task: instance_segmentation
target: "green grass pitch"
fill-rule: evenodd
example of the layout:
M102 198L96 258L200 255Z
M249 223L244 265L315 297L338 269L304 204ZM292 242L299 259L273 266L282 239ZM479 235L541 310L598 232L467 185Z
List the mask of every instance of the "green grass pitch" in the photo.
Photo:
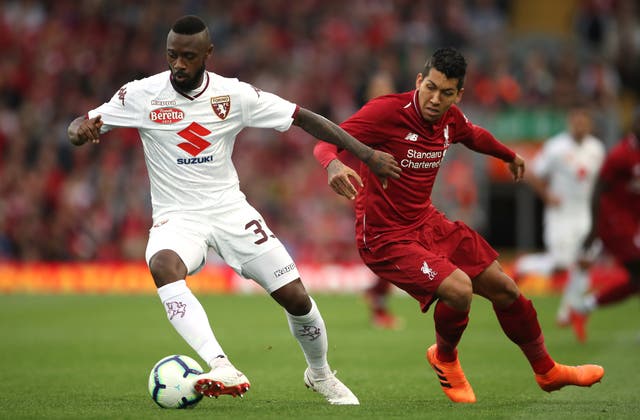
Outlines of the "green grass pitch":
M569 387L550 394L540 391L520 350L505 338L486 300L476 297L472 306L471 321L460 345L460 360L479 400L473 405L454 405L445 397L424 358L425 349L434 341L432 313L420 314L416 302L402 295L394 295L390 305L406 321L402 331L381 331L370 328L362 298L356 295L315 295L328 327L331 364L341 378L360 398L361 406L329 406L321 396L303 387L304 360L297 344L291 336L282 310L267 295L218 295L200 296L216 334L234 364L246 373L253 385L244 398L204 399L194 410L162 410L148 396L146 383L150 368L163 356L182 352L202 362L171 327L156 296L1 295L0 306L0 418L95 419L233 418L278 419L350 418L375 419L399 418L406 419L516 419L523 418L640 419L640 374L640 308L636 299L594 313L589 325L590 340L584 345L577 344L570 330L559 329L553 322L557 297L533 297L547 341L547 348L558 362L573 364L592 362L604 365L606 372L603 382L590 388Z

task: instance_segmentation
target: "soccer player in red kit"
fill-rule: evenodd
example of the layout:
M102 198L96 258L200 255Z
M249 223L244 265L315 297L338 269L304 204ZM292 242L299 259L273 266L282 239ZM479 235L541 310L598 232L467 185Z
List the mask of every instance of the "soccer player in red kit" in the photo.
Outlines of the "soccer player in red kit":
M543 390L551 392L568 385L589 386L601 380L605 370L598 365L566 366L555 362L546 350L543 336L533 304L522 295L514 281L504 273L496 259L498 254L480 235L460 221L450 221L431 204L430 196L438 170L449 147L455 143L461 143L472 150L504 160L516 180L522 179L525 164L521 157L499 142L486 130L471 123L456 105L462 97L466 66L465 58L456 49L444 48L436 51L416 79L416 89L409 92L382 96L370 101L340 126L364 143L393 155L402 166L402 177L380 183L367 168L361 166L358 173L342 163L337 157L338 149L329 143L319 142L314 149L315 158L327 169L329 184L335 192L355 201L357 246L362 259L373 272L404 290L418 301L424 313L434 303L436 343L427 349L426 358L434 370L447 397L454 402L471 403L477 401L474 392L465 376L458 359L457 345L468 323L470 306L473 293L489 299L505 334L521 348L533 369L536 381ZM352 182L352 178L360 187L358 192Z
M606 157L598 178L592 200L592 217L595 222L584 243L583 249L588 250L597 236L600 238L605 249L627 271L627 277L619 281L614 281L606 285L595 293L588 294L573 305L571 319L578 340L583 342L587 339L585 325L588 314L598 307L616 303L640 292L640 107L633 114L631 132L610 150Z

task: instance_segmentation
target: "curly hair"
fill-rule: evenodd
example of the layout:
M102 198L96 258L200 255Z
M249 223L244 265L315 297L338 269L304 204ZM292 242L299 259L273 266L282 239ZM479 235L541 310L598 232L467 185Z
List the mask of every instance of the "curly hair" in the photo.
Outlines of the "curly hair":
M465 58L458 50L450 47L444 47L436 50L431 57L425 64L423 75L426 75L432 67L445 75L449 79L455 78L458 79L457 88L459 89L463 88L467 64Z

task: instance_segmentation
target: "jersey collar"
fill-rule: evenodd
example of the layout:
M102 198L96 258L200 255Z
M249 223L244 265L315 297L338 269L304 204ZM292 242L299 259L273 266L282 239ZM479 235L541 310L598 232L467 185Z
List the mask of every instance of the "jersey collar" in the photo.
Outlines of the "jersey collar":
M420 119L424 120L419 108L419 99L418 95L419 91L418 89L415 89L413 97L413 107L415 111L417 116L421 118Z
M419 90L415 88L412 101L413 105L413 108L418 119L422 124L424 126L434 131L438 126L442 124L446 115L449 111L445 112L438 121L434 122L430 122L425 120L420 109L419 100Z
M208 87L210 80L208 71L204 71L204 81L201 85L201 87L190 92L186 93L180 90L174 83L173 77L170 72L170 81L175 91L186 98L190 100L194 100L200 96L205 92Z

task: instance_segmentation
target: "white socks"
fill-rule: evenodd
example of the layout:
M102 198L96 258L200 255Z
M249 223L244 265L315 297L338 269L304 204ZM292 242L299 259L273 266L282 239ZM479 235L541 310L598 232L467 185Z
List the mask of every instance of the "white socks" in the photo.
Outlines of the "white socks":
M180 280L161 287L157 290L170 322L176 330L191 347L197 352L200 357L211 365L217 356L225 354L214 335L203 307L187 286L185 280ZM301 347L308 365L315 377L325 377L331 374L327 359L328 343L324 321L313 299L311 297L312 308L308 314L300 316L294 316L285 311L291 332L299 343Z
M594 311L598 306L597 301L595 295L591 294L588 294L588 295L584 297L579 308L583 313L587 313L587 314Z
M567 283L564 288L560 306L558 313L558 321L563 321L568 322L569 318L569 308L577 306L589 288L589 284L590 280L588 271L580 268L576 263L569 272Z
M210 364L217 356L225 354L214 335L203 307L187 286L185 280L180 280L160 287L157 291L164 307L170 322L176 330L183 338L198 354L201 358Z
M307 363L315 378L330 376L331 374L327 359L328 343L325 325L322 317L316 305L314 300L310 297L312 305L310 312L306 315L298 316L291 315L285 310L289 325L292 334L298 341L303 351Z

